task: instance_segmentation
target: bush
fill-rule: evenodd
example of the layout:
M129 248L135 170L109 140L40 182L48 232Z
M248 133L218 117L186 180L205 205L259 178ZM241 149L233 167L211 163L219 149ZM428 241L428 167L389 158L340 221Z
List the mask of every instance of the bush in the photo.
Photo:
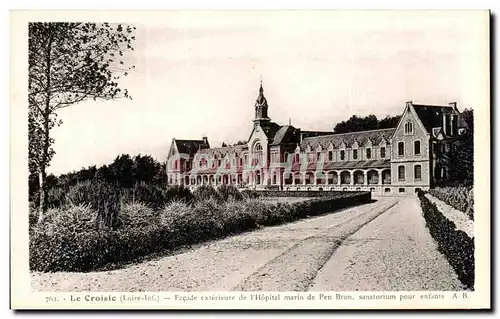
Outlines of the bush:
M167 195L165 190L159 187L153 185L143 184L137 184L131 188L123 188L121 191L121 199L122 203L140 203L148 206L152 208L157 209L165 205L167 201Z
M219 199L223 201L236 200L241 200L243 199L243 195L241 193L235 186L231 185L222 185L218 187L217 191Z
M465 213L473 220L474 218L474 204L473 187L437 187L429 190L429 194L437 198L458 210L459 210Z
M218 200L219 200L219 193L210 185L201 185L195 189L193 193L194 199L196 201L200 201L207 200L211 198Z
M460 281L469 289L474 289L475 275L475 259L474 254L475 250L474 239L469 238L465 232L456 229L456 225L445 217L439 210L434 203L432 203L424 196L424 192L421 191L417 194L420 200L424 218L426 222L426 226L434 239L438 245L438 249L447 259L449 263L458 275Z
M118 217L120 228L125 227L145 227L151 225L159 224L159 213L152 208L148 206L141 202L134 203L129 203L121 205L121 208Z
M51 209L44 223L34 227L30 233L30 269L37 271L85 271L96 270L135 260L151 254L165 251L200 242L254 229L260 225L276 225L312 215L325 213L346 205L363 203L370 200L370 193L345 194L329 197L315 198L304 202L293 204L281 203L274 205L258 199L248 199L239 201L231 200L223 202L212 196L190 204L182 200L171 201L162 209L156 212L142 203L125 204L118 215L117 224L121 222L123 227L112 229L101 229L97 226L98 212L89 206L74 206L67 209Z
M69 203L73 205L89 205L90 208L98 212L99 220L105 227L115 227L120 207L120 191L119 187L105 182L100 181L98 182L89 182L79 183L69 188L69 190L66 197Z
M176 186L171 186L167 187L166 192L166 194L167 202L181 200L179 201L190 202L194 199L190 189L182 185L174 185Z
M257 191L253 190L245 189L247 190L242 190L241 193L243 197L243 198L248 199L254 199L260 197L259 193Z

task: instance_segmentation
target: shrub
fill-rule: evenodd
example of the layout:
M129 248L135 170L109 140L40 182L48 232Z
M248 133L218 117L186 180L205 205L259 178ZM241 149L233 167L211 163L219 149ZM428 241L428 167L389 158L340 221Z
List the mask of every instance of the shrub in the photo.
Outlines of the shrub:
M241 193L243 197L243 198L250 199L254 199L260 197L259 192L255 191L256 190L245 189L247 190L242 190Z
M193 193L194 199L196 201L200 201L207 200L211 198L213 198L217 200L219 200L219 193L210 185L202 185L198 187L197 187Z
M249 211L247 203L244 201L237 201L231 200L224 203L222 210L222 217L224 221L224 233L229 234L236 234L254 229L258 227L256 221L252 216L251 212Z
M75 205L89 205L89 207L98 212L99 220L105 227L115 227L120 207L120 191L119 187L102 181L94 182L87 182L79 183L69 188L69 190L66 197L70 204Z
M222 201L235 200L241 200L243 199L243 195L241 193L235 186L231 185L220 185L217 190L218 196Z
M447 259L449 263L458 275L460 281L469 289L474 289L475 275L475 261L474 252L475 250L474 239L469 238L465 232L456 229L455 224L444 216L439 210L434 203L432 203L424 196L424 192L419 191L418 194L427 228L438 245L438 249Z
M461 211L465 213L473 220L474 214L474 204L473 187L437 187L429 190L429 194L443 201L456 209Z
M167 199L167 195L165 190L159 187L153 185L143 184L137 184L130 188L123 188L121 191L121 199L122 203L140 203L156 209L160 208L166 203Z
M281 203L274 205L258 199L248 199L240 201L231 200L222 202L211 196L191 204L181 200L171 201L157 213L151 208L139 203L123 205L117 220L123 224L119 229L101 229L97 226L98 212L89 206L73 206L67 209L52 209L43 224L36 225L30 233L30 269L38 271L85 271L96 270L141 258L148 255L200 242L254 229L260 225L275 225L295 220L309 215L325 213L342 206L365 202L371 198L369 193L347 194L312 199L305 202L293 204ZM156 218L159 222L150 222Z
M118 217L120 227L145 227L151 225L159 224L159 213L152 208L148 206L141 202L137 202L135 203L128 203L121 205L121 208Z
M53 208L48 210L45 215L42 223L37 224L37 229L49 234L61 234L82 232L94 229L98 226L97 219L98 221L98 213L85 205L82 204L78 205L72 205L66 208Z
M186 202L189 202L193 200L193 195L190 190L190 189L182 185L175 185L173 186L168 186L166 190L166 194L167 202L179 200Z

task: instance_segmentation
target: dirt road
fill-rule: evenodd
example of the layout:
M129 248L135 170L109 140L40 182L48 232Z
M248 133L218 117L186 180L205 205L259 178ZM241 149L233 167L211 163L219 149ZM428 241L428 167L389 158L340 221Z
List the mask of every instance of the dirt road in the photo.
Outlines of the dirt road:
M32 273L32 288L37 291L233 291L291 291L324 290L348 291L359 290L457 290L462 289L456 275L443 256L436 250L436 246L426 229L416 197L402 198L378 198L376 202L348 209L332 214L308 219L285 225L265 228L260 230L205 244L183 253L113 271L92 273Z

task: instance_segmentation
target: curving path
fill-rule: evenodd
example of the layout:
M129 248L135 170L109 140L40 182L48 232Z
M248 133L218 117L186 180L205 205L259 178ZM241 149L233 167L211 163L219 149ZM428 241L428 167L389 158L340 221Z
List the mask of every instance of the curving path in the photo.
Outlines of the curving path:
M112 271L88 273L32 273L32 289L38 291L233 291L295 291L318 290L457 290L462 289L457 277L443 256L436 250L436 246L426 229L417 197L397 198L383 197L374 202L334 213L280 226L270 227L198 246L182 253Z

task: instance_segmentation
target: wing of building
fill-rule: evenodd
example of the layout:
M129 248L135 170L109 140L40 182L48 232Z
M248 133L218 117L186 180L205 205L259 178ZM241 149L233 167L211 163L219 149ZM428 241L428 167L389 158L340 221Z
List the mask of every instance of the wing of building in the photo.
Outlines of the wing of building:
M199 140L183 140L173 139L168 156L167 170L168 184L196 187L200 185L209 184L213 185L230 184L243 188L274 188L288 190L368 190L373 192L387 194L415 192L419 189L426 189L447 178L447 159L450 155L457 137L467 131L467 125L459 112L455 102L445 106L431 105L418 105L407 101L398 125L394 128L339 134L331 132L305 131L290 125L280 125L271 121L268 115L268 103L261 83L255 105L255 115L252 128L246 144L216 148L211 148L206 137Z

